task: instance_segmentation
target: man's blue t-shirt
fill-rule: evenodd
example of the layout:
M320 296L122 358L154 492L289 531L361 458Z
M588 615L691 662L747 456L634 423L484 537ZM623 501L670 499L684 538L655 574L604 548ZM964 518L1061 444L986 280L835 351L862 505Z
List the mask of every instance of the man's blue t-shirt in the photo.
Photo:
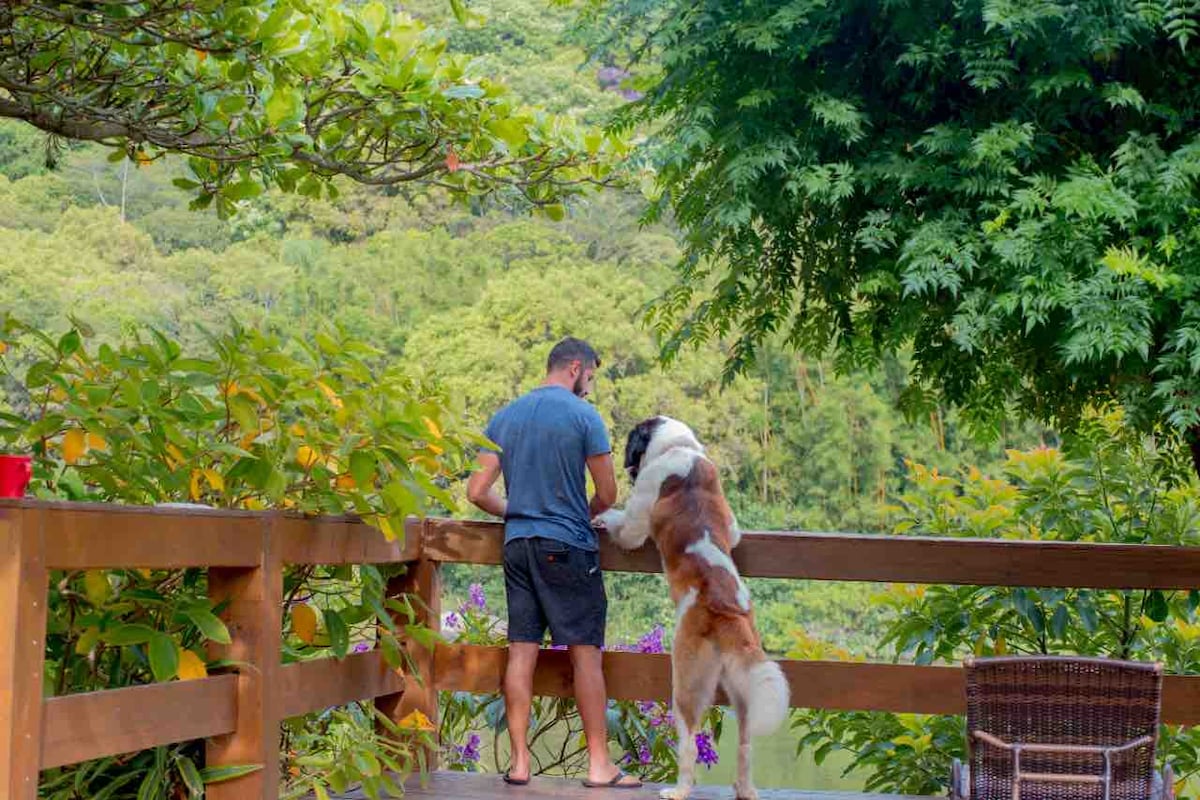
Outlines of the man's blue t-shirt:
M604 422L593 406L560 385L544 385L515 400L496 413L485 430L485 435L501 448L500 459L507 495L507 510L505 520L505 541L536 536L554 539L575 547L591 551L599 548L590 520L586 479L586 458L612 452Z

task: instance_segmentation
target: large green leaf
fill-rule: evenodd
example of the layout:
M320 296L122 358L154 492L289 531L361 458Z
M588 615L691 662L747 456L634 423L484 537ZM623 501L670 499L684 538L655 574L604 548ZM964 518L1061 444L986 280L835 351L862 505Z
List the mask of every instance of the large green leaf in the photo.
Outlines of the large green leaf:
M164 633L154 633L149 642L149 661L152 673L157 681L167 681L175 677L178 671L179 658L177 645L174 639Z
M199 604L194 604L183 607L183 612L200 630L207 639L222 644L230 644L231 640L229 632L224 622L214 615L209 608Z

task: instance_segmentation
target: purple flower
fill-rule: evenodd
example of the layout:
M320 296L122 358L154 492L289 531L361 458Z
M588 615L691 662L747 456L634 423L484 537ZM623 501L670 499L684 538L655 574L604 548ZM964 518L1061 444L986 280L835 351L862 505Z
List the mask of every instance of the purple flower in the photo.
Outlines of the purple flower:
M455 759L458 763L471 764L478 762L480 758L480 752L481 740L478 734L472 732L464 745L454 745L454 751Z
M459 628L460 622L458 614L454 612L451 612L447 614L444 624L444 627L449 630L456 630Z
M373 649L372 644L368 642L360 642L354 646L353 651L355 653L363 653L368 652Z
M695 739L697 750L698 762L710 768L718 762L719 758L717 751L713 748L713 744L710 735L704 732L696 734Z
M638 701L636 705L639 712L643 715L648 716L658 709L658 703L651 701Z
M620 761L624 764L631 764L636 762L643 766L651 764L652 759L652 755L647 743L644 741L637 744L636 753L626 753Z
M476 610L481 612L486 609L486 599L483 588L480 584L474 583L469 586L469 594L470 596L469 605Z
M637 645L637 652L644 653L663 653L665 649L663 641L664 629L662 625L656 625L651 631L640 638Z
M467 744L463 749L463 757L464 761L477 762L480 756L481 737L477 734L473 733L469 736Z

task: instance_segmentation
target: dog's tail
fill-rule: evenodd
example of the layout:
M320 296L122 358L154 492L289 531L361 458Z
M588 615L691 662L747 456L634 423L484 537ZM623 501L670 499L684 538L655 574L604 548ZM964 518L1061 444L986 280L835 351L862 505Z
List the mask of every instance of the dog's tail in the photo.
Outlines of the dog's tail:
M789 709L789 687L780 667L776 662L768 660L760 647L742 649L726 655L724 661L724 686L737 707L744 710L745 719L739 720L739 725L745 725L751 737L773 733L786 719Z

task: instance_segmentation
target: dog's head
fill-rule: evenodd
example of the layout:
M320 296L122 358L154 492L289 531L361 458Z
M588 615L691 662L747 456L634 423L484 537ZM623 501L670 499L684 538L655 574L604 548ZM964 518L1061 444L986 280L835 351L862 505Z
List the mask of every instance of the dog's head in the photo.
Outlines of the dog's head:
M703 447L691 429L680 421L662 415L649 418L637 424L629 433L626 444L624 466L632 481L636 481L641 470L665 451L673 447L685 447L703 452Z

